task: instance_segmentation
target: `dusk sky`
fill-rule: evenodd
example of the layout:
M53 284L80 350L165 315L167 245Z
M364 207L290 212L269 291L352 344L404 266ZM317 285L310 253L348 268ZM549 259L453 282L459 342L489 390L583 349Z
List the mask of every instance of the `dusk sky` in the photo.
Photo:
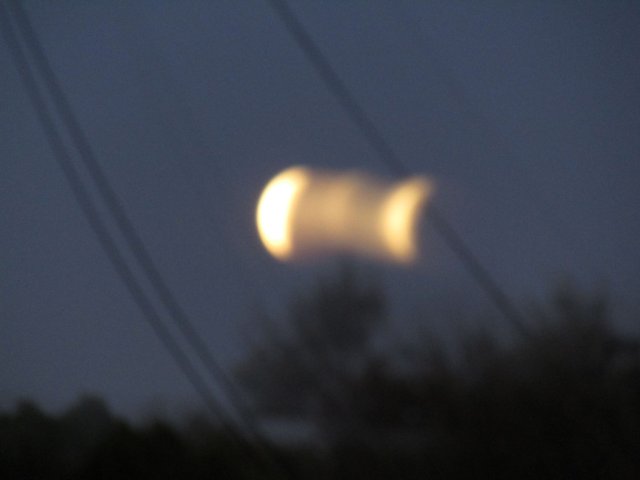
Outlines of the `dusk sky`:
M430 177L438 188L433 200L509 294L521 306L543 298L568 277L584 288L608 289L624 329L638 332L640 273L640 2L607 2L416 2L374 1L290 1L297 16L410 171ZM310 65L266 0L207 2L23 2L34 27L98 159L165 278L222 364L231 369L247 352L247 339L260 333L260 309L278 317L292 295L313 285L318 276L335 270L335 259L301 265L276 262L261 246L255 228L254 209L262 188L274 174L294 164L334 170L357 169L393 178ZM20 397L34 400L57 412L85 392L101 395L119 413L136 416L152 409L199 408L198 398L145 322L100 247L58 167L5 43L0 48L0 408L10 408ZM469 325L491 312L496 329L506 327L487 299L429 226L427 213L420 264L411 267L358 263L387 289L400 337L427 330L445 335L458 327L448 320L466 312Z

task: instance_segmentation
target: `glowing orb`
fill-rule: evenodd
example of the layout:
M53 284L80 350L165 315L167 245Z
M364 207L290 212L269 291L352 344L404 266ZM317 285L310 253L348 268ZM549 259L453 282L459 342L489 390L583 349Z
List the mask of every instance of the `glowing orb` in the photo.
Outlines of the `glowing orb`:
M381 212L380 226L382 235L389 250L398 260L410 262L415 259L417 254L415 227L429 188L428 184L423 179L414 179L402 183L391 190L384 202Z
M299 167L285 170L270 181L265 188L259 200L257 210L257 224L260 237L267 250L277 258L285 259L290 255L292 250L291 227L292 211L295 205L296 197L305 186L307 182L307 174L304 169Z
M272 255L281 260L289 260L334 253L352 253L378 259L410 264L417 256L418 252L416 236L417 227L423 207L432 190L431 182L421 177L414 178L394 184L385 184L365 174L354 172L340 173L322 172L300 167L293 167L280 173L267 184L259 200L256 217L259 235L266 248Z

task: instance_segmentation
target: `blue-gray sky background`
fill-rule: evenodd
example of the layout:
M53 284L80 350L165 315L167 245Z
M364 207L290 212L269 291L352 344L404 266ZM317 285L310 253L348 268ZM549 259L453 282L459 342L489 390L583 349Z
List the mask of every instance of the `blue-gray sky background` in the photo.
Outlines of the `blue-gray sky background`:
M607 286L625 328L638 332L632 313L639 311L640 269L640 8L639 2L292 2L298 16L411 171L432 176L439 188L435 201L518 303L538 298L569 275L586 288ZM265 1L229 2L24 2L36 30L103 167L173 289L224 364L230 367L246 353L246 336L259 329L255 305L275 314L285 309L287 298L333 267L331 262L303 266L279 264L262 249L254 229L254 206L262 187L273 174L293 164L339 169L356 168L387 175L381 162L324 86ZM52 156L5 44L0 56L0 408L26 396L56 411L84 392L100 393L119 412L135 416L149 408L198 407L197 398L145 323L99 247ZM409 337L422 328L446 333L456 312L491 313L491 305L426 225L423 264L411 269L366 264L388 289L394 311L402 312L399 330Z

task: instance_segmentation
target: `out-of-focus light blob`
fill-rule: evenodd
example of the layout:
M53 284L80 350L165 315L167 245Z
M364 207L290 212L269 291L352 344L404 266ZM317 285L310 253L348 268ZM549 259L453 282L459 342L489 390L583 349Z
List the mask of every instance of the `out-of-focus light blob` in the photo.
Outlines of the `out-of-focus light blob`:
M291 260L333 253L351 253L378 259L403 263L410 263L416 259L418 252L416 236L417 225L423 208L432 191L432 183L422 177L416 177L394 184L385 184L368 175L356 172L338 173L313 170L301 167L293 167L280 173L267 184L259 200L257 211L257 222L259 234L264 245L271 254L281 260Z
M291 230L291 221L292 211L295 206L296 197L305 186L307 182L307 175L305 170L301 168L291 168L279 174L270 181L264 189L259 201L257 211L257 221L258 229L262 242L270 253L277 258L286 259L292 251Z
M391 191L384 202L381 213L381 232L390 251L399 261L410 262L417 258L418 250L416 244L416 227L422 207L430 190L430 184L423 179L418 178L403 182Z

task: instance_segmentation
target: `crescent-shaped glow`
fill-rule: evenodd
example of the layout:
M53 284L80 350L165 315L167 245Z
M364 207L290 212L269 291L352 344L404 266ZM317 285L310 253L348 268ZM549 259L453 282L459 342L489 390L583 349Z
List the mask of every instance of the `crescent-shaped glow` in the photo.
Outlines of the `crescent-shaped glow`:
M417 257L416 233L417 218L426 199L429 191L429 186L427 182L419 178L406 181L395 187L386 197L380 213L380 226L382 235L391 255L401 262L407 263L412 261Z
M300 167L292 167L279 174L268 183L261 194L257 208L256 219L259 235L264 245L271 254L280 259L285 259L291 255L293 247L293 241L291 237L291 217L297 198L308 182L308 175L305 169Z

